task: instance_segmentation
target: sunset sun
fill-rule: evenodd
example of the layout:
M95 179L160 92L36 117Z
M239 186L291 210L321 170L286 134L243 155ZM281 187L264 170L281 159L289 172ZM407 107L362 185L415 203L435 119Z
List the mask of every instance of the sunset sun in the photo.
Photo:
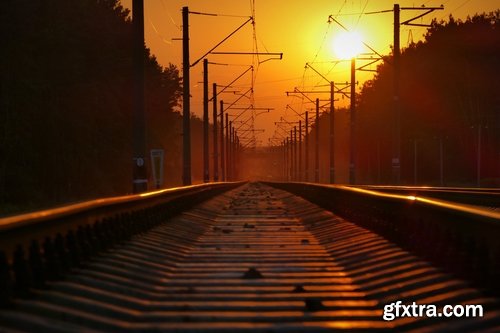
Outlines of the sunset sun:
M358 32L341 32L333 39L332 44L333 51L335 55L338 59L349 59L354 57L360 53L363 45L362 41L361 36Z

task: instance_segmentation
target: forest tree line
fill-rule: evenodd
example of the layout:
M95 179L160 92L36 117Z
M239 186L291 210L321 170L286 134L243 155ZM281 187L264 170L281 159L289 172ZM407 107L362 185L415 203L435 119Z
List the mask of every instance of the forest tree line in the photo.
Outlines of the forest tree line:
M8 0L0 6L0 34L3 42L0 73L0 134L0 214L6 214L23 209L31 209L92 198L128 194L132 189L132 110L134 94L133 88L132 29L130 12L116 0L47 1L41 0ZM161 67L145 46L145 86L147 125L147 150L160 148L165 150L165 186L181 185L181 116L177 110L183 82L175 65ZM192 127L201 126L198 118L192 116ZM199 131L194 133L195 141Z
M462 21L451 17L445 21L433 21L423 40L410 45L401 52L400 104L401 116L401 183L411 185L477 186L479 169L479 186L500 187L500 63L500 10L492 13L472 16ZM365 82L356 98L357 119L356 124L356 184L390 184L392 180L391 163L392 156L393 96L393 74L392 55L388 55L380 64L373 79ZM336 109L335 142L335 156L336 181L342 183L349 182L349 109ZM320 182L329 182L329 110L325 110L320 119ZM310 166L313 160L315 126L310 133ZM311 168L308 180L315 179Z
M480 166L480 186L500 186L500 61L500 11L488 14L476 15L461 22L451 17L445 22L434 21L425 35L425 39L404 49L401 58L400 96L401 104L401 135L402 179L409 184L414 183L415 149L417 168L417 184L440 185L440 162L442 158L445 185L477 186L477 167ZM382 148L380 154L384 154L382 170L390 170L390 160L387 149L391 147L390 135L393 69L389 61L385 61L378 69L375 78L364 85L358 101L360 113L360 150L368 153L360 157L360 177L365 180L374 179L374 167L376 158L377 144ZM387 181L388 174L380 176Z

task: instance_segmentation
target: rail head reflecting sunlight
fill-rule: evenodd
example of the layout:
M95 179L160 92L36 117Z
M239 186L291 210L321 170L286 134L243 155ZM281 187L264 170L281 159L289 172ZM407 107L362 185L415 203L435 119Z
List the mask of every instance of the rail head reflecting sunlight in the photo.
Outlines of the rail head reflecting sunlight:
M45 220L66 216L87 210L116 204L136 202L149 197L161 196L163 194L167 195L174 192L184 193L184 190L193 190L197 188L205 188L227 184L222 182L214 182L210 183L204 183L186 186L168 188L137 194L133 194L122 196L100 198L77 203L60 206L11 216L0 217L0 230L5 230L8 228L25 223L41 222Z
M346 186L340 185L342 186L335 186L335 187L355 192L387 198L391 198L410 201L411 202L416 202L445 208L463 212L465 213L474 214L480 215L500 220L500 213L476 206L438 199L427 197L422 197L414 195L404 195L381 192L356 187Z

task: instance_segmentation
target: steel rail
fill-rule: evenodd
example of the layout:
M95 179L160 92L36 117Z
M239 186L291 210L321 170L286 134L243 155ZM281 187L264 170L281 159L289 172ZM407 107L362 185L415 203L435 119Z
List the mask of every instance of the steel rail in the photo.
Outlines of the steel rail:
M0 249L11 261L13 253L17 248L28 247L33 240L37 239L42 240L47 237L52 237L58 234L63 235L72 230L76 232L77 228L92 225L99 221L114 220L118 222L127 215L142 212L137 215L147 215L147 211L166 204L183 201L179 206L183 206L186 210L188 203L187 198L193 199L193 204L198 201L197 196L201 198L228 190L243 184L243 182L219 182L166 189L131 195L96 199L79 203L8 217L0 218Z
M406 194L416 196L421 196L435 198L464 204L484 206L485 207L500 207L500 189L496 188L479 188L445 187L408 186L395 186L359 185L355 187L364 189L373 190L381 192L399 194Z
M160 215L158 225L70 268L64 278L57 278L54 273L64 267L67 256L58 254L58 262L45 255L41 263L30 253L30 260L23 262L18 256L14 267L18 275L27 265L32 275L26 274L12 287L1 284L0 297L11 291L18 295L1 304L0 331L15 332L147 332L329 332L339 330L353 332L419 331L434 332L443 330L489 332L497 331L500 323L499 299L473 287L378 235L295 195L257 183L250 183L212 198L173 217ZM427 314L412 315L393 312L395 304L408 306L412 304L432 304L440 309L444 304L481 305L481 314L457 318L441 318ZM390 194L375 195L372 191L339 187L350 202L354 197L350 194L363 195L363 203L382 198L399 201L398 195ZM50 278L44 286L36 278L44 270ZM446 249L449 243L431 242L433 250ZM156 205L152 219L163 208ZM318 195L324 195L322 188L314 187ZM0 267L0 278L5 273ZM460 252L455 253L461 261Z
M499 296L500 290L498 283L500 279L500 243L498 239L500 232L500 213L479 207L450 201L416 195L388 193L346 186L305 183L276 183L267 184L303 197L312 202L368 229L378 233L402 247L420 255L437 265L467 280L472 281L482 288L486 288Z

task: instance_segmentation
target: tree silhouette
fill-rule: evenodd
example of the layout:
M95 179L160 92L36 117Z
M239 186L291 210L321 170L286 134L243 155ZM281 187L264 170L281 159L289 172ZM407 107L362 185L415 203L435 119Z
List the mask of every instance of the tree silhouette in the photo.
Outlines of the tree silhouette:
M439 148L442 141L444 149L443 157L447 183L451 185L475 185L478 142L478 133L481 133L481 171L484 185L499 185L499 169L498 148L500 144L500 96L497 91L500 81L500 64L497 59L500 54L500 11L467 18L464 22L450 17L447 22L434 21L425 36L425 40L409 46L401 54L401 99L402 125L401 138L403 182L413 183L414 141L418 143L418 170L420 182L427 184L439 184L440 153ZM360 158L364 166L361 177L367 182L373 181L374 175L366 172L368 164L373 162L376 141L382 144L384 179L390 180L391 132L392 73L391 56L379 68L375 78L365 84L359 98ZM478 131L479 125L483 131Z
M101 196L123 194L131 192L133 79L132 56L132 29L129 11L123 8L118 0L86 0L71 2L60 0L26 0L14 1L6 0L0 12L0 34L5 42L0 62L0 104L1 108L0 123L0 209L7 213L13 206L23 209ZM145 47L146 74L146 110L150 124L155 124L149 130L148 149L159 146L176 147L180 138L176 130L179 120L175 111L179 99L182 83L176 66L161 67ZM176 158L175 152L170 158Z

